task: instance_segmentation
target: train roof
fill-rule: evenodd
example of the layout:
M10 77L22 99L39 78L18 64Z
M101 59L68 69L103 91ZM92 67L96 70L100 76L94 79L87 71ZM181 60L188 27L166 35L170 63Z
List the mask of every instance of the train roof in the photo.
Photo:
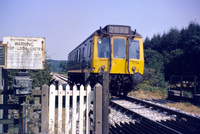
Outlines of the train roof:
M99 27L101 28L97 30L86 39L79 45L69 53L69 54L73 52L75 50L81 45L85 42L90 38L95 35L99 36L108 34L113 35L118 35L131 36L143 38L142 37L138 32L137 34L136 30L132 31L130 26L120 25L107 25L103 28Z

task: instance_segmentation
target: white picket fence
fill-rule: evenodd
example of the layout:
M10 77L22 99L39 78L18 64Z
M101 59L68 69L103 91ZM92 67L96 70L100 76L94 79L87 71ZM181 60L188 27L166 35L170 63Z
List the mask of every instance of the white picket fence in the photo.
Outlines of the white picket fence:
M85 91L83 85L80 86L80 90L77 90L77 85L73 86L73 90L70 90L70 86L68 84L65 89L64 91L62 85L59 85L58 90L55 89L57 88L53 85L50 86L49 97L49 134L54 134L55 132L55 97L58 96L58 118L57 133L60 134L65 133L63 134L68 134L71 129L72 134L76 134L77 132L76 127L77 129L77 124L79 129L79 134L86 132L86 134L89 134L90 132L90 120L89 113L91 109L91 103L93 101L95 101L95 91L91 91L91 87L89 85ZM62 130L62 106L63 96L65 96L65 128L63 132ZM73 99L72 106L72 119L70 119L70 97L71 95ZM80 96L79 104L77 104L77 96ZM77 106L79 106L79 111L77 114ZM86 123L84 123L84 119L85 114L83 113L86 113L85 121ZM84 96L86 96L86 103L84 100ZM85 124L85 129L87 130L84 130L84 124ZM95 107L93 107L92 109L93 111ZM79 121L79 124L76 122Z

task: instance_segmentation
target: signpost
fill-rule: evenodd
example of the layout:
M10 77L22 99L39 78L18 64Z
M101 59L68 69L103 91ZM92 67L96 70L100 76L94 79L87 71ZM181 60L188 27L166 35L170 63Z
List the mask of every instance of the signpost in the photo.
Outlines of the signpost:
M24 123L23 114L22 110L23 112L23 106L20 105L25 101L25 96L31 94L32 84L32 80L31 78L26 71L27 70L42 70L44 69L45 57L45 48L44 50L45 44L45 38L41 38L23 37L3 37L3 44L7 44L5 45L0 45L0 68L1 66L7 69L20 69L21 71L14 78L14 86L13 84L15 95L19 97L19 134L22 134L27 133L26 130L26 126ZM4 116L8 115L7 111L4 110L6 115ZM4 99L4 102L8 101ZM7 87L3 88L6 89Z

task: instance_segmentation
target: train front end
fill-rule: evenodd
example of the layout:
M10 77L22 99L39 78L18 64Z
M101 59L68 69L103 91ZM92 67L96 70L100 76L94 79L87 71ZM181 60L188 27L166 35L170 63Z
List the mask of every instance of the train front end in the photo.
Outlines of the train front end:
M110 77L110 85L114 91L112 92L116 92L116 87L118 93L123 92L124 94L130 91L133 84L134 83L138 83L142 81L142 77L144 69L144 60L143 45L142 36L135 31L131 30L130 26L107 25L107 26L102 29L98 30L98 34L94 34L93 47L93 56L91 64L91 68L93 73L99 73L102 71L109 71Z

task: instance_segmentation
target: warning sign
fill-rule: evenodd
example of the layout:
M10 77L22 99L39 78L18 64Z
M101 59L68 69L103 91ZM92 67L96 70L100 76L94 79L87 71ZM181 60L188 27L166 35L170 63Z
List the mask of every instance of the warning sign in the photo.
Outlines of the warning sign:
M7 44L7 69L44 69L45 55L45 49L44 51L45 45L45 38L38 38L20 37L3 37L3 44Z

